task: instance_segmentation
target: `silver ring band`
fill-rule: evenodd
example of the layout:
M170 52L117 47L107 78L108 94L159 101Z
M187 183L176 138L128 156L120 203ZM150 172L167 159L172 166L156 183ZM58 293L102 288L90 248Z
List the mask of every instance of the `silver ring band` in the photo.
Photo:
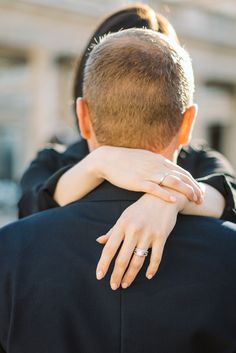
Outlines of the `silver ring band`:
M136 256L143 257L147 257L148 255L148 250L146 249L135 248L134 253Z
M165 173L162 177L158 184L159 184L159 186L163 185L164 181L169 174L170 176L170 173Z

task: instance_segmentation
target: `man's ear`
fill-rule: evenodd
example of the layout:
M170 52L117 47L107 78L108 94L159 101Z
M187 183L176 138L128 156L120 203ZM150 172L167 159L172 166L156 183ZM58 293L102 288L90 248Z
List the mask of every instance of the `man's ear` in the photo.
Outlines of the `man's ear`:
M195 104L187 108L187 109L184 114L182 124L179 133L178 141L179 145L186 145L190 142L191 138L192 131L194 126L196 115L197 117L198 106Z
M81 134L83 138L87 140L90 139L91 135L91 125L89 111L88 105L86 100L82 98L77 98L76 105L76 109L77 117Z

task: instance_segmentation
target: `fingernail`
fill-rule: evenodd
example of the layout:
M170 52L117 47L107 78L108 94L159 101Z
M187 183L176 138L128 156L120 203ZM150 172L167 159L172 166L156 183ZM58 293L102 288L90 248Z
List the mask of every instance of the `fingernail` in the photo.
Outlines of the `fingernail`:
M194 194L193 199L195 202L198 200L197 196L195 195L197 194Z
M102 271L98 271L96 275L97 279L99 280L103 278L103 276L104 276Z
M149 280L153 278L153 275L151 274L147 274L147 277Z
M96 241L100 240L103 236L98 236L100 237L96 238Z
M111 286L112 290L116 290L118 287L116 283L111 283Z
M171 196L170 197L170 201L175 202L177 201L176 198L177 197Z
M124 282L123 284L122 282L122 288L126 289L128 286L128 284Z

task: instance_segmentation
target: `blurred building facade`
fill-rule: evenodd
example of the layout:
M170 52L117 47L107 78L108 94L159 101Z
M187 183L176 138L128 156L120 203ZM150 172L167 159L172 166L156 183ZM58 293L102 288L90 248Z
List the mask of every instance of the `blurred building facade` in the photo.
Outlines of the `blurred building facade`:
M79 57L91 34L103 17L122 6L136 1L85 0L0 0L0 144L0 208L10 207L15 203L18 193L15 185L26 167L37 151L50 140L60 137L68 142L77 138L72 106L72 83L75 58ZM199 114L194 136L208 141L211 146L218 149L226 155L236 169L236 28L236 3L232 0L226 1L200 0L192 1L170 0L168 1L144 1L168 17L178 33L181 43L185 46L192 56L196 82L196 101L199 105Z

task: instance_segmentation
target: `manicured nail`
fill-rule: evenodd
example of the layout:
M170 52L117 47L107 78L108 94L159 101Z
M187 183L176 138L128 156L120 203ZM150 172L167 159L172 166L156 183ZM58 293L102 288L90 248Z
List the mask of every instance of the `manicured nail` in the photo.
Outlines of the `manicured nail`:
M103 278L104 276L103 272L102 271L98 271L96 275L97 279L99 280Z
M176 202L177 201L176 198L177 197L171 196L170 197L170 201L172 202Z
M118 287L116 283L111 283L111 286L112 290L116 290Z
M147 274L147 277L149 280L153 278L153 275L151 274Z
M103 237L104 236L98 236L100 237L96 238L96 241L100 241Z
M124 289L128 288L128 284L124 282L123 284L122 282L122 288Z

